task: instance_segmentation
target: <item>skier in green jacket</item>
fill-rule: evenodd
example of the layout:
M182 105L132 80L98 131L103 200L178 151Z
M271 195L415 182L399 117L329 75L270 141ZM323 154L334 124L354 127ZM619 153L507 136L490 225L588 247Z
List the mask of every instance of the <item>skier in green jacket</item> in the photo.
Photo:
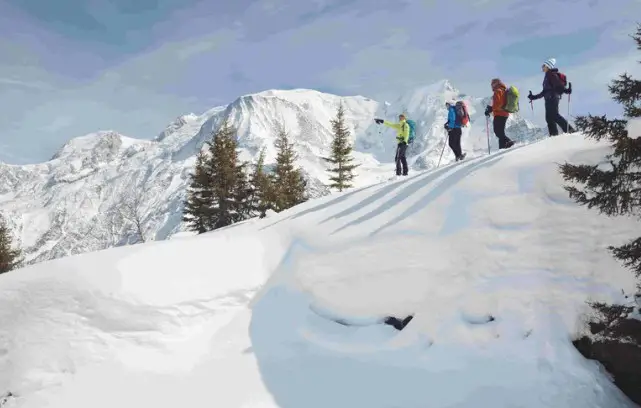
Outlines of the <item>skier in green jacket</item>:
M408 176L408 166L406 157L406 153L410 132L410 126L406 121L406 117L404 114L400 114L398 123L389 122L379 118L375 119L376 123L385 125L396 130L397 134L396 138L398 143L396 151L395 161L396 163L396 173L398 177L399 175Z

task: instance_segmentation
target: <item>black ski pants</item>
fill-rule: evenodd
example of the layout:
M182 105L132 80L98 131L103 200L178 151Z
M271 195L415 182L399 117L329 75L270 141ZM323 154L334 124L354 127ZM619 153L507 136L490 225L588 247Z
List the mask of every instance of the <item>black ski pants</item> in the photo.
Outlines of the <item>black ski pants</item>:
M461 157L462 155L461 140L462 130L463 129L459 128L448 129L448 142L449 146L457 158Z
M408 167L406 155L407 146L408 146L406 142L402 142L397 145L396 156L395 155L396 168L396 174L400 176L401 174L407 177L408 173ZM401 168L402 165L402 170Z
M556 136L559 134L557 124L560 126L564 133L568 133L568 130L572 131L575 130L568 126L568 122L564 117L560 115L559 111L559 107L560 99L556 97L551 97L553 98L545 99L545 117L547 124L550 136Z
M495 134L498 139L499 143L499 149L503 149L508 147L508 143L509 145L512 140L506 136L505 129L508 117L504 116L494 116L493 123L493 129Z

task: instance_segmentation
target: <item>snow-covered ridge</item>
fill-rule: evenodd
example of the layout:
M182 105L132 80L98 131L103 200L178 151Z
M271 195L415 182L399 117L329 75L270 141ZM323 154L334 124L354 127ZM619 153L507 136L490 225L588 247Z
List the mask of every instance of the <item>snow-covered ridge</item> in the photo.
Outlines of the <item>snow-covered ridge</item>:
M7 396L5 408L212 408L287 408L492 407L635 408L613 384L596 362L585 360L569 342L580 330L586 300L623 301L621 291L634 290L635 278L607 251L607 246L638 236L639 220L611 218L570 201L556 163L599 163L611 148L577 134L552 138L390 181L311 201L264 219L255 219L206 234L113 249L50 261L0 275L0 402ZM383 316L415 316L402 332L375 322ZM346 327L325 317L334 315L361 325Z
M21 166L0 163L0 208L16 231L29 260L38 261L135 242L139 237L118 219L125 202L139 202L139 216L143 219L146 239L163 240L183 229L181 216L184 193L197 152L226 117L237 128L242 159L254 161L262 147L266 147L268 165L275 157L273 142L277 127L280 123L288 130L299 155L299 162L309 178L314 197L326 194L326 164L321 158L327 155L332 135L330 122L339 104L344 103L348 125L354 141L355 157L362 165L358 169L357 186L365 186L388 178L392 173L395 144L393 131L374 124L373 117L384 117L393 121L402 110L418 122L417 141L409 148L410 162L414 171L435 167L446 139L442 126L445 121L444 101L460 94L448 81L444 80L399 97L390 103L380 103L364 96L339 96L307 89L285 90L270 90L242 96L225 106L214 107L201 115L191 114L179 116L152 140L133 139L112 131L103 131L71 139L47 162ZM470 157L487 153L487 145L483 108L488 99L462 96L469 104L473 126L464 134L463 145ZM542 137L542 131L516 115L508 124L508 133L516 140L526 141ZM454 158L447 147L442 162L448 163ZM492 146L496 148L496 138L491 134Z

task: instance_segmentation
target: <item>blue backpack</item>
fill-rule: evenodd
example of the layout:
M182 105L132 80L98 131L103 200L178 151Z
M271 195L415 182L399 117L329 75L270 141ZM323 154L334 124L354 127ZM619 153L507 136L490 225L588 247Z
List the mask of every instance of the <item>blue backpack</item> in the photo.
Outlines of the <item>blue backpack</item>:
M406 123L409 125L410 129L408 141L408 144L412 144L415 138L415 131L416 125L415 121L411 120L406 120Z

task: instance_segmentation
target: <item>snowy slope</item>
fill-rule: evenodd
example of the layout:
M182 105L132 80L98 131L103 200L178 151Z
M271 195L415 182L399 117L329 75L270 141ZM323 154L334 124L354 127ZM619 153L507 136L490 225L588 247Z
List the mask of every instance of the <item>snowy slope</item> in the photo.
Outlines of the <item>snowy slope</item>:
M585 361L569 342L579 329L586 299L616 301L635 285L633 276L612 259L606 248L638 235L639 222L631 219L609 218L572 203L562 187L556 164L568 160L597 164L608 148L574 135L559 137L388 182L314 200L267 219L249 221L203 235L113 249L46 262L0 276L0 396L10 394L5 407L71 408L208 407L244 408L465 407L567 407L586 408L633 407L594 362ZM366 325L382 315L415 313L415 318L401 333L386 325ZM332 314L354 320L360 327L343 327L322 316Z
M392 173L395 144L393 131L374 125L373 118L378 115L394 120L400 110L406 110L412 118L420 118L419 141L410 149L416 169L436 166L444 142L445 92L456 92L446 80L403 97L388 106L361 96L344 97L303 89L286 91L272 90L240 97L229 105L215 108L199 116L192 114L179 117L152 140L135 140L111 131L100 132L70 140L49 162L25 166L12 166L0 163L0 210L5 213L32 262L137 242L140 238L127 219L132 207L143 223L146 240L163 240L181 230L181 215L185 189L197 152L221 122L227 117L237 128L243 159L253 161L262 147L267 147L267 163L273 162L275 155L273 144L277 123L283 123L290 132L300 157L299 163L309 176L313 197L328 193L323 184L327 182L326 165L320 157L328 155L331 137L330 119L334 117L339 103L345 104L349 126L357 149L355 156L360 163L358 185L363 186L387 179ZM480 113L475 116L469 135L463 140L475 153L484 153L486 148L485 121L479 101L473 102ZM513 134L530 139L540 137L543 132L530 130L531 125L517 117L513 122ZM444 163L454 158L447 148Z

